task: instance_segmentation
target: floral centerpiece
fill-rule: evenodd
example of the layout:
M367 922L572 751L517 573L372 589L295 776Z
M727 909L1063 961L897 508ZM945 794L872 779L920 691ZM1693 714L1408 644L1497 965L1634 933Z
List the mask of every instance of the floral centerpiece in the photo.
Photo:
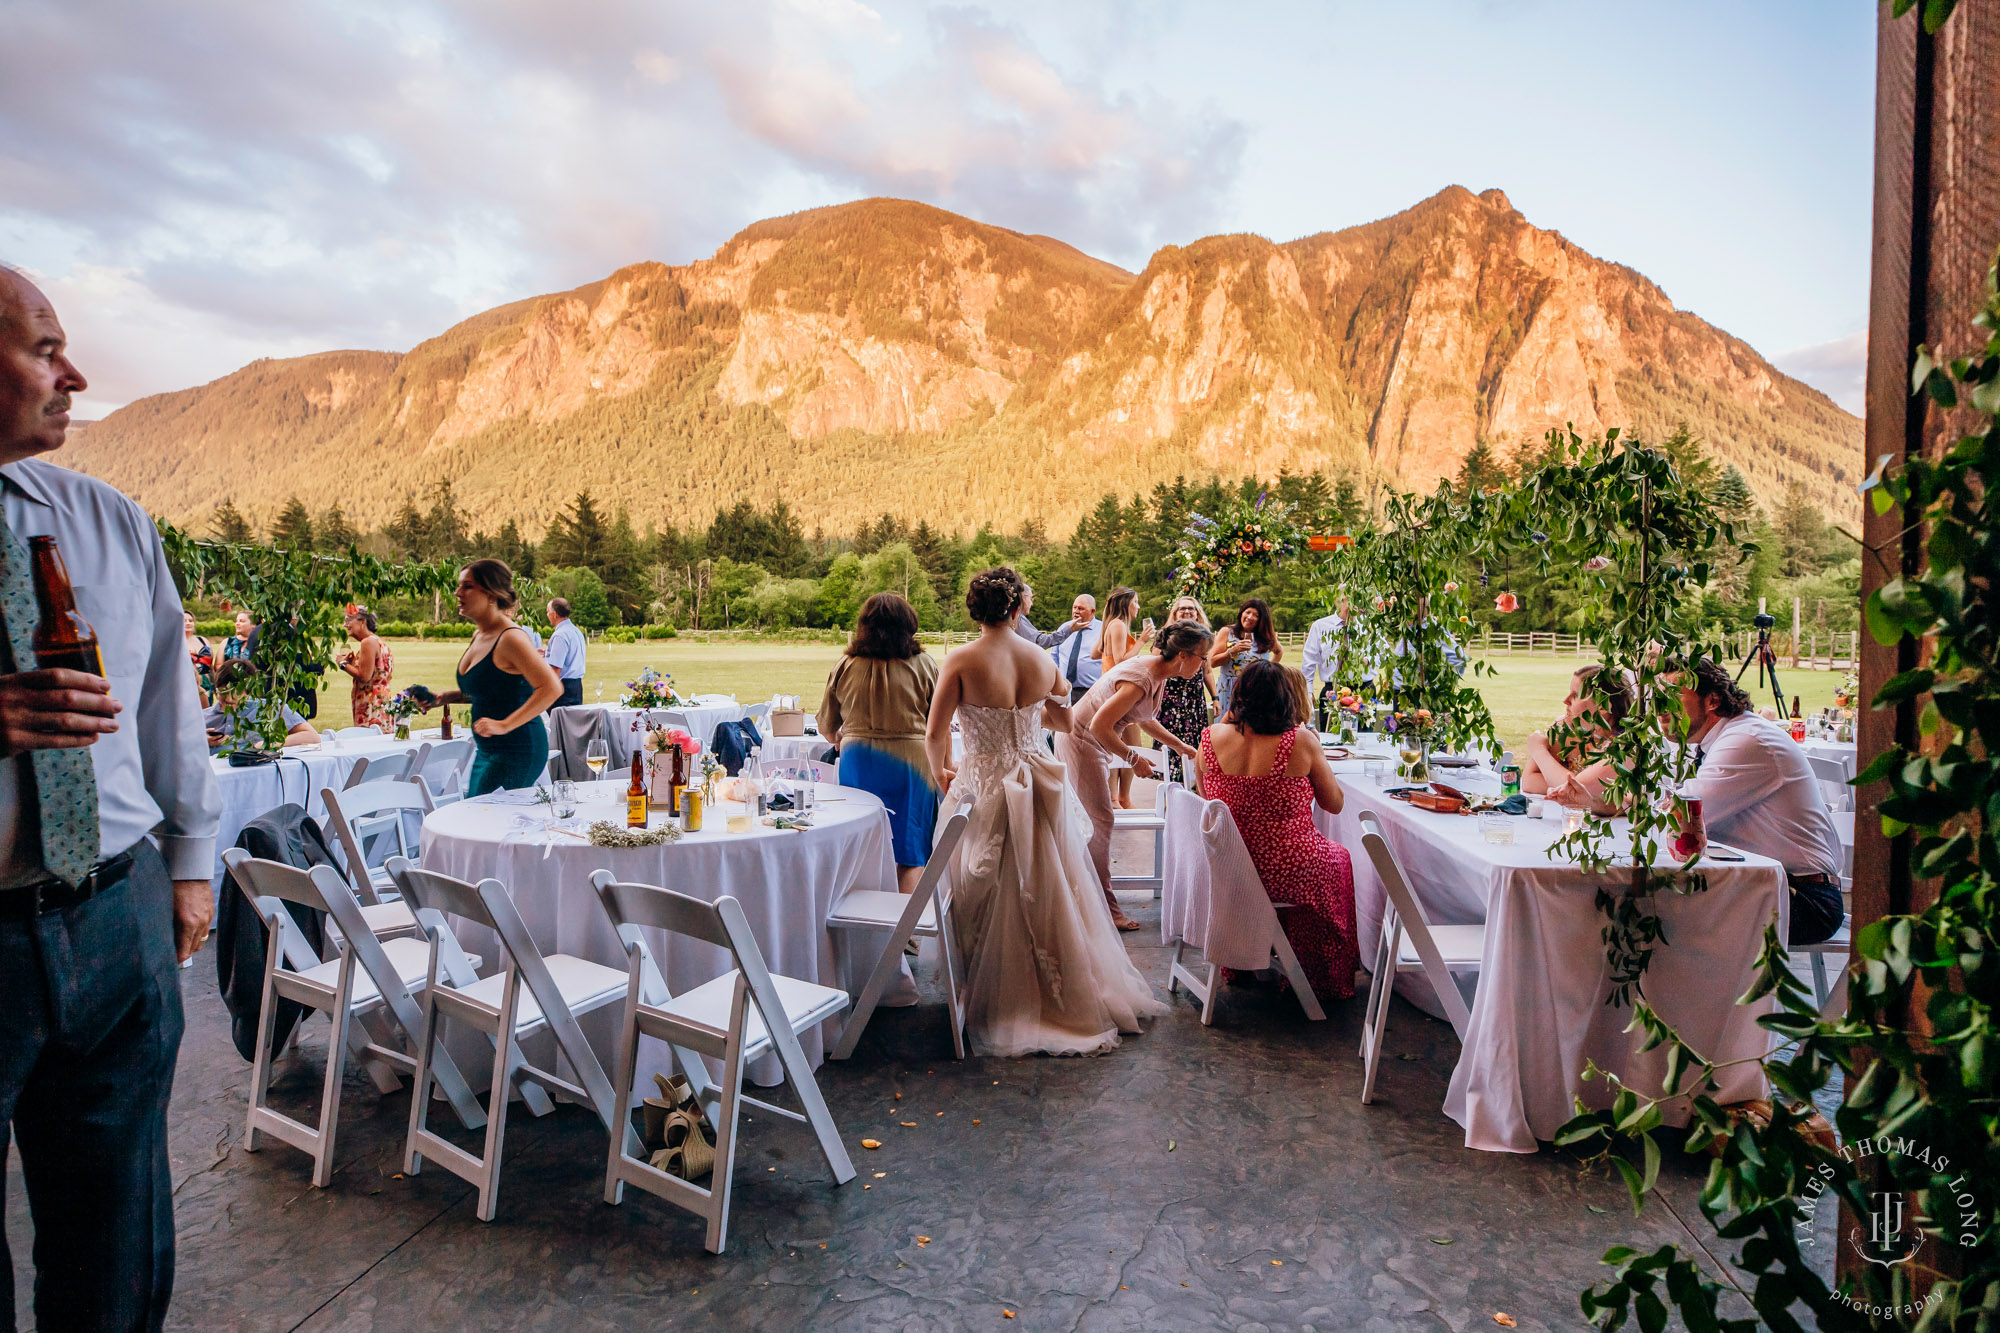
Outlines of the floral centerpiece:
M700 742L690 733L681 727L658 727L646 730L642 740L642 749L652 757L648 762L650 799L654 805L664 808L670 807L674 757L690 758L700 750Z
M394 722L394 738L400 740L410 739L410 720L424 711L424 702L415 691L420 687L413 687L399 692L384 706L384 710Z
M626 682L626 692L621 701L622 706L629 709L678 708L686 701L673 689L672 676L648 667L642 670L637 679Z
M1291 518L1291 506L1270 500L1268 492L1259 496L1254 505L1237 505L1215 518L1193 513L1174 556L1178 595L1205 597L1217 582L1238 566L1249 563L1267 564L1297 555L1306 548L1307 537Z
M1383 729L1394 738L1400 761L1398 775L1414 783L1428 783L1430 779L1428 735L1436 720L1429 709L1418 708L1407 712L1390 712L1383 719Z

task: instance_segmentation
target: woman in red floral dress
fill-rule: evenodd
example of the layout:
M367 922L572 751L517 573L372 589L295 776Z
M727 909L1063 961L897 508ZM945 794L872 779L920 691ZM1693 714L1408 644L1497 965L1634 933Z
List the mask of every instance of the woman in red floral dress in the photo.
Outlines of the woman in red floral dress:
M350 607L345 623L347 631L359 644L357 651L339 654L335 664L352 677L351 706L354 724L387 732L393 728L385 707L393 694L393 658L386 642L379 637L376 618L371 611Z
M1280 919L1306 978L1322 1001L1352 997L1358 954L1352 863L1348 850L1321 835L1311 818L1314 803L1336 814L1342 807L1342 792L1314 733L1306 728L1286 667L1262 660L1246 665L1236 683L1229 714L1204 731L1200 745L1202 792L1228 806L1271 900L1293 905Z

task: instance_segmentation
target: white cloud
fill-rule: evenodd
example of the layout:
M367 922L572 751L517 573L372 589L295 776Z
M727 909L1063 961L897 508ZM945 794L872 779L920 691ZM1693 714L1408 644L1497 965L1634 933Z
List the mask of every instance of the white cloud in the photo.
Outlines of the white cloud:
M1863 330L1833 341L1798 349L1773 357L1772 362L1777 368L1826 394L1847 411L1860 416L1864 411L1867 356L1867 333Z
M1242 131L1213 113L1109 91L976 11L949 10L928 25L929 42L898 43L897 26L858 0L769 0L719 7L688 0L568 0L562 7L461 0L325 0L278 7L246 0L126 7L111 24L100 9L52 0L15 0L0 64L0 253L43 271L94 385L79 407L97 414L139 395L212 379L255 357L345 346L402 348L503 300L580 284L641 258L683 262L705 255L779 198L829 202L866 193L906 194L1005 225L1056 234L1125 263L1141 262L1157 238L1184 240L1209 218L1234 179Z

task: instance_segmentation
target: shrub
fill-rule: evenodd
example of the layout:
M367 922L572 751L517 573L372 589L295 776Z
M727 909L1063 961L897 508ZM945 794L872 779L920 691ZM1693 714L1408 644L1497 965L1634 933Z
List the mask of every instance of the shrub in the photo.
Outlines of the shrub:
M420 637L429 640L470 640L476 632L476 626L468 622L453 622L418 626Z
M419 638L420 628L417 624L407 621L390 621L386 622L378 622L378 633L385 638Z
M604 642L619 644L629 644L635 642L639 636L639 630L635 627L621 625L612 627L605 630L602 637Z
M675 627L669 624L655 624L643 627L640 631L640 637L649 640L672 639L678 637Z
M234 620L230 619L196 621L196 633L212 640L223 640L233 636L235 631Z

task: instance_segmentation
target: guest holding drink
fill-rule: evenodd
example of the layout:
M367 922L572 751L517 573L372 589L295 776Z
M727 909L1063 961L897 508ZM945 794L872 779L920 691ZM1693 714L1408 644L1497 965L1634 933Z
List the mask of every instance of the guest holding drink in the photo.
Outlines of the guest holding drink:
M1185 622L1169 626L1157 636L1157 652L1130 658L1105 673L1073 709L1069 731L1056 737L1057 758L1066 766L1074 790L1091 824L1090 854L1115 925L1122 931L1136 931L1140 926L1123 913L1110 886L1110 841L1114 823L1109 762L1113 755L1127 760L1140 778L1158 775L1151 759L1123 741L1123 731L1133 724L1192 761L1197 752L1156 720L1166 680L1176 677L1191 678L1201 673L1212 636L1203 626Z
M352 608L346 618L344 627L359 647L353 652L339 654L335 664L351 678L351 714L355 725L387 732L393 728L385 707L392 696L393 659L387 644L379 636L376 616L364 608Z
M1337 814L1343 805L1342 790L1325 757L1317 735L1303 725L1308 716L1303 675L1269 662L1251 661L1238 674L1230 714L1207 729L1201 744L1202 789L1228 806L1271 900L1293 905L1281 920L1307 981L1322 999L1351 998L1358 956L1351 854L1321 834L1312 820L1313 804Z
M1635 703L1633 686L1622 676L1606 676L1599 665L1590 665L1573 672L1557 736L1536 733L1526 742L1521 789L1528 794L1548 794L1561 804L1608 816L1619 812L1604 800L1603 793L1612 773L1612 765L1598 758Z
M862 606L848 648L831 672L817 720L820 735L839 747L839 783L876 794L888 810L900 889L907 894L915 887L931 850L939 794L924 749L924 735L940 670L918 641L918 619L910 603L897 593L885 592L870 596Z
M1242 669L1252 661L1261 660L1276 662L1282 660L1282 648L1277 642L1268 604L1261 598L1252 597L1243 600L1234 621L1217 635L1209 654L1209 663L1220 669L1217 693L1219 715L1227 715L1235 682Z
M1159 719L1166 728L1189 746L1196 746L1209 721L1209 702L1215 687L1205 660L1202 670L1193 677L1170 677L1163 688ZM1198 600L1192 597L1180 597L1172 605L1166 622L1170 626L1185 623L1209 629L1208 619ZM1184 761L1179 751L1170 751L1167 759L1169 779L1178 782L1183 781Z
M456 597L460 613L475 624L475 635L457 664L457 689L430 696L423 707L470 703L476 752L466 785L468 797L502 789L529 789L547 764L547 729L541 715L563 695L560 680L526 633L508 614L518 603L509 566L494 558L473 560L459 572Z
M1132 622L1138 613L1137 593L1129 587L1119 587L1107 597L1102 620L1102 630L1092 655L1099 661L1101 671L1107 671L1143 652L1152 641L1153 633L1150 623L1136 636L1132 633ZM1132 771L1128 768L1115 770L1112 775L1115 803L1121 808L1131 808ZM1128 727L1122 739L1129 747L1139 744L1142 737L1137 727Z
M214 674L217 663L217 656L210 641L198 633L194 614L184 611L184 644L195 672L199 696L204 707L212 702L214 690Z
M256 623L247 611L238 611L235 617L235 634L225 641L222 660L249 660L253 653L253 639Z

